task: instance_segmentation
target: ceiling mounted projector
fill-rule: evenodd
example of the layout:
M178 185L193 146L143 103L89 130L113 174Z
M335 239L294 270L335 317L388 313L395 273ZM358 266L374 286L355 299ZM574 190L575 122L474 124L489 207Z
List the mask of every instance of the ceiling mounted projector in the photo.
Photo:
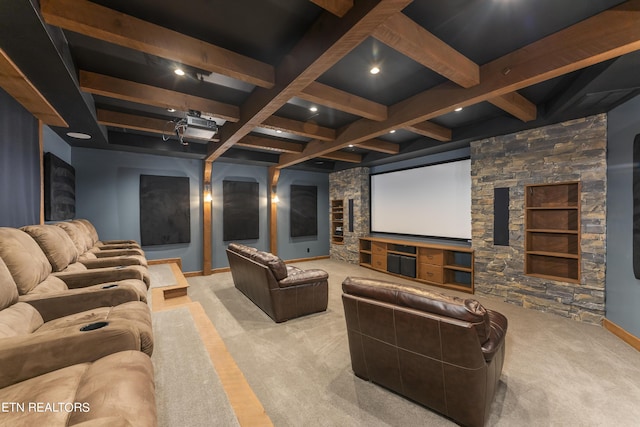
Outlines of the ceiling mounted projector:
M182 135L183 138L189 138L211 140L218 130L218 127L215 121L213 120L187 115L186 118L186 125L183 130Z

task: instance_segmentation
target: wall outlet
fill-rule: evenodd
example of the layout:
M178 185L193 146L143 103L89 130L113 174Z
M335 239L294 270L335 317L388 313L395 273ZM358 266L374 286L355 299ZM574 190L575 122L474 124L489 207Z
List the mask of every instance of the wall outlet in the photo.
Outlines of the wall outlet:
M310 251L310 248L307 248L307 253L311 252Z

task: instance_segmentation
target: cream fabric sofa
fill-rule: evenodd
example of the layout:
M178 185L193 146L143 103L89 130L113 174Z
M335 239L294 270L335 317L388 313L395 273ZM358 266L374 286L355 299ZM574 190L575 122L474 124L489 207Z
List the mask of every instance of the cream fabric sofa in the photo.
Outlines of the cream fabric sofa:
M149 277L147 269L141 266L131 266L123 268L98 268L89 270L80 263L77 268L71 269L68 263L74 252L61 249L55 244L58 240L54 238L50 239L53 243L47 247L47 255L43 252L37 242L26 232L15 228L0 227L0 257L7 266L23 300L37 299L57 293L73 293L77 294L94 293L111 293L129 295L128 300L146 300ZM60 231L56 226L39 226L52 228L56 231Z

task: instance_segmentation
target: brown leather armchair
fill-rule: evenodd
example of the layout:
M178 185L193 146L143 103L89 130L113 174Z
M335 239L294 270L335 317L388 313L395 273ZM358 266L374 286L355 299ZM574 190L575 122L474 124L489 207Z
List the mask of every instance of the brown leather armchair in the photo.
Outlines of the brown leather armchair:
M485 308L476 300L451 297L416 287L369 279L348 277L343 283L343 302L353 371L360 378L374 382L446 416L464 426L483 426L488 418L504 362L507 319L499 313Z
M277 256L241 244L231 243L226 250L235 286L276 322L281 322L294 318L326 310L328 302L328 275L325 271L317 269L303 270L293 266L288 266Z

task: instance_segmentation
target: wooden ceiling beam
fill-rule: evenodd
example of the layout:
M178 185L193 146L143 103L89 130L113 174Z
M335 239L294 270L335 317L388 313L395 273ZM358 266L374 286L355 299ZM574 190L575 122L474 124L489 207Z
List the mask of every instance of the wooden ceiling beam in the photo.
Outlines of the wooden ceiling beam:
M339 17L343 17L353 6L353 0L309 0L313 3L326 10Z
M531 121L537 119L537 108L535 104L516 92L512 92L507 94L486 100L497 107L509 113L515 117L525 122Z
M440 40L400 12L391 18L376 30L373 36L419 63L465 88L478 84L480 79L479 66ZM514 92L488 101L525 122L535 120L537 113L537 109L535 105L519 94Z
M277 116L270 116L260 125L262 127L274 130L280 130L301 136L318 139L325 141L331 141L335 140L336 134L336 130L318 125L312 121L304 122Z
M326 12L311 26L305 35L286 56L276 70L276 86L271 89L256 88L242 106L242 118L239 122L223 126L221 134L221 144L211 145L207 160L213 161L272 115L283 105L293 97L298 95L309 85L372 34L374 30L388 18L404 9L413 0L361 0L340 19Z
M452 137L452 133L451 129L441 126L429 121L418 123L405 127L405 129L418 134L424 136L435 139L442 142L446 142L451 141Z
M173 135L174 127L168 125L171 121L154 118L101 109L96 110L98 123L107 126L136 130L153 133L164 134L169 134Z
M326 159L345 162L354 163L361 163L362 159L362 155L356 153L352 153L340 151L334 151L336 152L327 153L319 157Z
M332 143L318 144L315 140L308 144L301 155L285 154L280 156L279 168L287 167L344 147L371 139L395 129L406 127L434 118L452 111L458 107L465 107L510 93L531 85L581 69L640 49L640 0L631 0L542 39L486 64L480 68L481 82L470 88L463 88L451 82L447 82L398 103L389 108L389 118L382 122L361 119L347 126Z
M373 120L379 121L387 119L387 107L383 105L329 86L323 84L318 82L311 82L298 96L299 98L331 108L356 115Z
M398 13L390 18L373 32L373 37L412 59L417 62L465 88L477 85L480 81L479 66L469 59L439 39L402 13Z
M212 100L157 87L81 70L80 75L80 88L85 92L162 108L173 108L180 111L196 110L208 115L220 118L231 122L238 121L240 113L237 106L226 104Z
M47 125L67 128L68 124L60 114L22 72L14 62L9 57L4 50L0 49L0 86L29 112L35 117Z
M224 75L262 87L271 88L275 85L274 68L270 65L151 23L130 16L85 0L41 0L41 11L46 23L91 37L164 58L200 69Z
M378 139L374 139L357 144L357 147L373 151L389 154L395 154L399 153L400 145L398 144Z
M253 135L247 135L235 145L242 147L260 149L268 151L272 151L290 153L301 153L304 147L304 144L297 143L281 140L271 138L261 137Z

